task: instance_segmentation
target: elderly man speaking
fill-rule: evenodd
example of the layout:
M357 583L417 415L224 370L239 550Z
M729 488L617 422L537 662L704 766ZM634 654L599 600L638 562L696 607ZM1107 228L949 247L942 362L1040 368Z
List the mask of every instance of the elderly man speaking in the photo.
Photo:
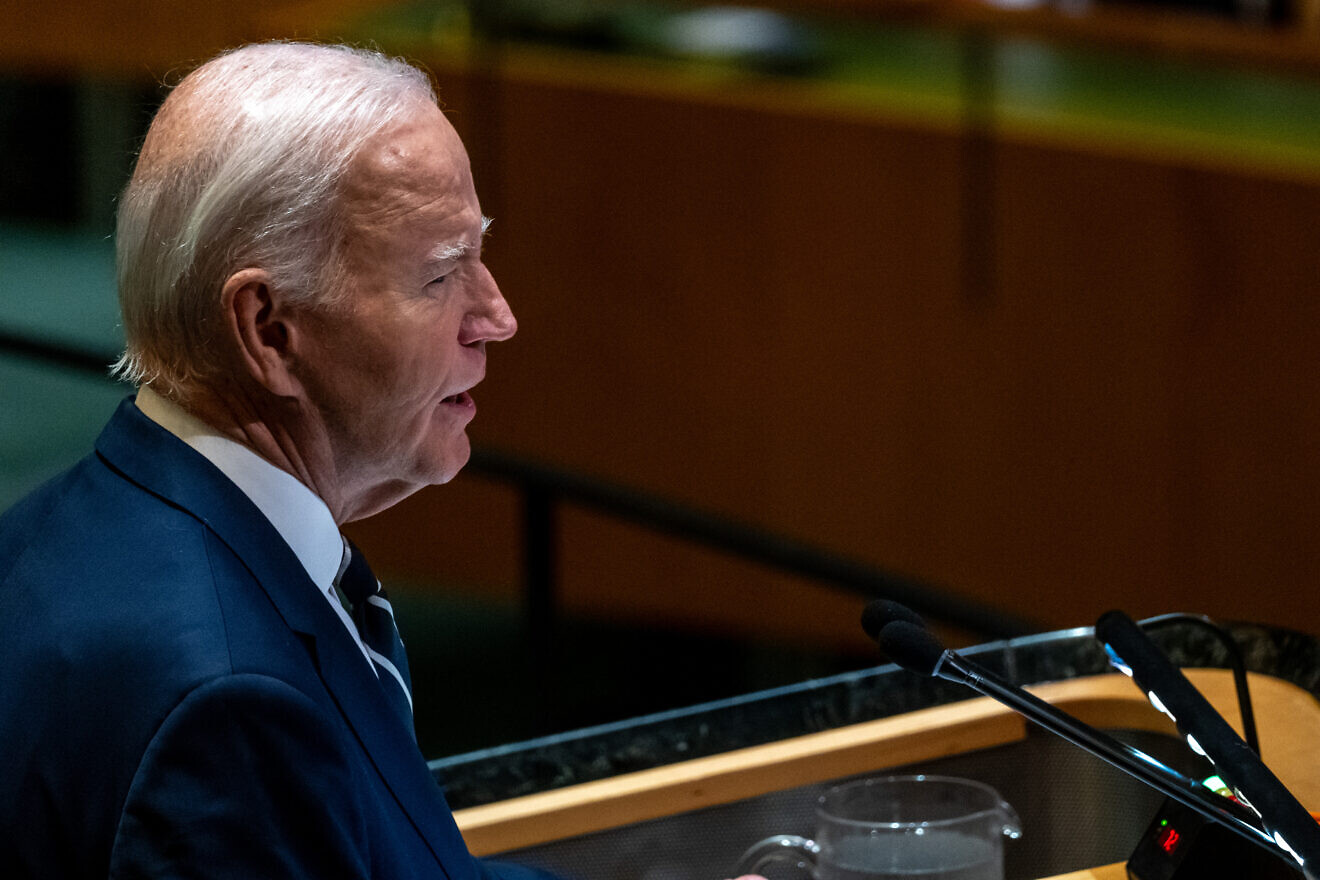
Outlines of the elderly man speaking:
M128 347L116 370L140 387L104 428L93 454L0 518L0 832L0 877L524 878L534 871L472 859L414 741L409 673L387 599L338 526L383 510L424 486L450 480L468 460L474 388L484 377L487 343L512 337L516 320L480 257L485 227L464 147L439 109L426 76L402 62L343 47L272 43L241 48L206 63L174 88L150 128L118 212L119 292Z

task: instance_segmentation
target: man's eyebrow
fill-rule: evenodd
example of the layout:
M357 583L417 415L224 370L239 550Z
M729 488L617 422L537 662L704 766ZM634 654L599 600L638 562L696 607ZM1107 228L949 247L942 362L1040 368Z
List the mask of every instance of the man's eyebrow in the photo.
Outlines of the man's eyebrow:
M472 250L477 249L478 245L464 241L441 244L429 255L428 262L433 263L441 263L456 260ZM482 216L481 239L485 238L490 227L494 223L493 218Z

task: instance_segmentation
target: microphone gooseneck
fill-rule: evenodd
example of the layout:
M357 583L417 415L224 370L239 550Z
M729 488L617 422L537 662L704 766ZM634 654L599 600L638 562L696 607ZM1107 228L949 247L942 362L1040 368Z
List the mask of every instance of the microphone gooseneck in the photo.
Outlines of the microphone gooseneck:
M1272 835L1253 824L1244 808L1206 789L1202 784L1180 773L1151 756L1077 720L1025 690L1006 681L942 645L938 638L923 626L915 614L890 602L862 618L870 624L882 623L873 637L894 663L910 671L962 684L1019 712L1029 720L1175 800L1204 817L1215 821L1280 857L1292 861L1292 853L1279 844Z
M1207 757L1240 798L1255 811L1280 848L1287 850L1300 865L1320 866L1320 826L1236 732L1132 620L1120 611L1110 611L1100 617L1095 626L1096 637L1102 642L1114 666L1131 677L1156 706L1169 717L1194 751Z

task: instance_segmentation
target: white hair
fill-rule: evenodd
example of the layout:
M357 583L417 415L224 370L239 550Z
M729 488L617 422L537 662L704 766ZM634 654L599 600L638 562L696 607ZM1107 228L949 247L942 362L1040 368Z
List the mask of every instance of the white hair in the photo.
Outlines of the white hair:
M351 161L370 138L389 127L420 100L437 103L427 75L402 61L351 47L292 43L265 43L235 49L208 62L183 79L165 101L151 125L118 210L116 240L119 295L127 348L113 369L116 376L138 384L152 382L164 393L181 397L194 382L218 371L216 343L221 323L221 291L226 279L241 268L263 268L288 302L332 306L342 297L340 183Z

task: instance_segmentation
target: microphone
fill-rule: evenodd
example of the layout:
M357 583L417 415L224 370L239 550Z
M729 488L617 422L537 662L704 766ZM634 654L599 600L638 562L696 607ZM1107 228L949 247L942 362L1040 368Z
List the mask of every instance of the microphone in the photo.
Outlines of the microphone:
M896 603L880 600L869 604L863 614L863 626L895 664L910 671L962 684L1011 708L1034 723L1144 783L1199 814L1226 827L1281 858L1293 859L1293 853L1276 842L1273 836L1252 823L1245 809L1147 754L1067 715L1048 703L948 649L930 632L913 612Z
M1262 824L1279 848L1289 853L1311 876L1320 864L1320 826L1214 708L1131 619L1120 611L1110 611L1100 617L1094 629L1115 667L1129 676L1148 696L1154 706L1170 718L1193 751L1208 758L1239 799L1260 816Z

